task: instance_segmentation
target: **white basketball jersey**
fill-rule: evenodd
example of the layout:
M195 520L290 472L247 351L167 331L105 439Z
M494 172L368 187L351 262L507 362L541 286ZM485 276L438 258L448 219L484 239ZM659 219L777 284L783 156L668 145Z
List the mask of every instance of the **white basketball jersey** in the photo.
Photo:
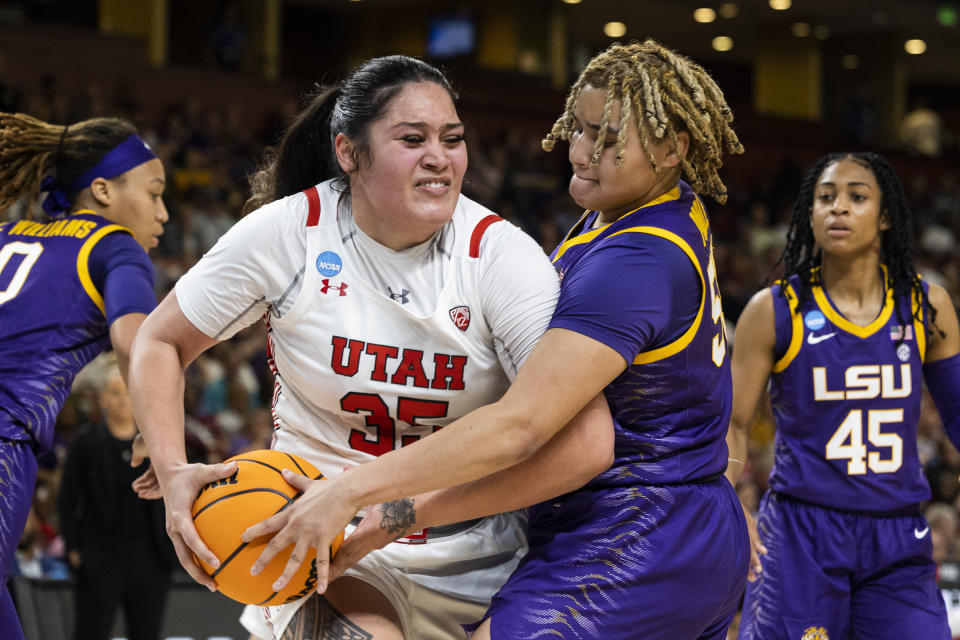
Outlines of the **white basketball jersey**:
M361 463L432 433L472 410L500 398L510 383L494 348L494 337L482 313L478 263L480 240L487 227L501 219L463 197L455 210L451 255L435 308L425 317L417 316L365 281L348 259L336 222L339 194L326 183L305 191L311 209L307 219L307 255L302 288L292 307L282 317L269 319L269 348L276 379L274 419L277 428L274 448L302 455L317 465L325 475L337 475L347 461Z

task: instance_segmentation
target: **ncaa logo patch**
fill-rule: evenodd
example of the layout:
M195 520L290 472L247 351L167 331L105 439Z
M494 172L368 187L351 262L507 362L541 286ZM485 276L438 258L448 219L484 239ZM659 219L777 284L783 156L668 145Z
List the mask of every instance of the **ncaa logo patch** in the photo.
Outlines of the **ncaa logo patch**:
M324 251L319 254L316 260L316 268L321 275L328 276L334 276L339 274L342 268L342 261L340 257L337 253L330 251Z
M801 640L829 640L829 635L824 627L815 627L811 626L804 630Z
M810 331L816 331L824 327L826 323L826 319L823 313L818 310L814 310L807 313L804 317L804 324Z
M469 307L465 305L461 305L450 309L449 312L450 317L456 327L462 331L466 331L470 322L470 312Z

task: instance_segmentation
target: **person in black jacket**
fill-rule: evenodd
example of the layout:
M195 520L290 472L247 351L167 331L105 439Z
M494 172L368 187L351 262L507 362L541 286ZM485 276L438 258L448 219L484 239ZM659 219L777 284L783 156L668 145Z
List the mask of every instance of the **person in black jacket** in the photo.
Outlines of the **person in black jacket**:
M170 582L173 551L164 529L164 509L162 501L140 500L131 488L131 482L146 470L147 462L135 467L130 466L132 442L137 432L126 388L116 364L106 366L99 388L102 421L79 433L70 447L63 472L59 502L60 522L69 562L75 573L76 624L74 637L78 640L106 640L109 636L118 606L123 608L128 639L133 640L158 640Z

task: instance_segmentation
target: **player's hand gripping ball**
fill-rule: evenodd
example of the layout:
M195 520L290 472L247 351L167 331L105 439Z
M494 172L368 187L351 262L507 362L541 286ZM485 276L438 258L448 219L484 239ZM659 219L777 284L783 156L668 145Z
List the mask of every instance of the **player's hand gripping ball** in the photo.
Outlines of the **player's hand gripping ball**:
M282 551L256 576L250 575L250 569L272 536L263 536L247 543L242 542L241 535L247 528L264 520L292 504L301 493L283 479L281 472L284 468L313 479L323 479L322 474L311 464L298 456L274 450L256 450L232 457L225 462L237 461L238 469L231 477L207 484L195 500L192 510L194 524L204 543L221 561L220 569L215 570L195 556L199 564L215 581L221 593L241 603L265 606L282 604L310 594L316 585L315 549L311 548L305 560L283 590L275 593L271 586L281 574L293 550L293 543ZM344 539L342 532L331 545L330 556L335 554Z

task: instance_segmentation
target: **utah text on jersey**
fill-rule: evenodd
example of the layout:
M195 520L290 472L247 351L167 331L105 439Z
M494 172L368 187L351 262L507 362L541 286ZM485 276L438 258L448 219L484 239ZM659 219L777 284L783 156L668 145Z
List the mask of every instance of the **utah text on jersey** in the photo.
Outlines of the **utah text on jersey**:
M364 374L369 370L369 380L377 382L388 382L399 385L411 385L415 387L448 390L464 390L464 371L468 356L438 353L432 354L432 374L429 378L424 363L424 351L388 345L369 343L336 335L332 339L333 347L331 365L332 371L343 376L352 377L360 373L362 361Z

